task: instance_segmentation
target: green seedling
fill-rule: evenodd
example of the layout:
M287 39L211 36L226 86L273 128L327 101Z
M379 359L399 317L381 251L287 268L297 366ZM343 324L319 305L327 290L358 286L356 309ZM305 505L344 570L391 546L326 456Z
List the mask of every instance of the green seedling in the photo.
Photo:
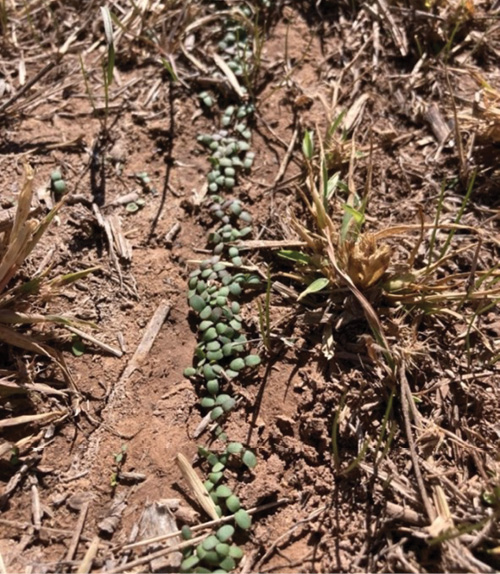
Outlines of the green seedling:
M72 339L72 351L75 356L78 357L84 354L85 350L85 346L82 340L79 336L73 334Z
M105 38L107 46L107 59L103 66L104 93L105 97L105 129L106 129L109 111L109 89L113 81L114 68L115 64L115 52L113 28L111 14L108 7L104 6L101 6L101 13L103 21L105 34Z
M62 177L60 171L54 170L51 174L51 188L53 192L56 199L60 199L65 194L66 190L66 184Z
M120 473L126 461L127 454L127 450L128 446L126 445L122 445L120 451L114 454L114 469L111 476L110 482L111 488L115 489L119 483Z
M152 184L151 179L146 172L139 172L134 174L134 178L139 182L143 190L154 195L158 194L155 188Z

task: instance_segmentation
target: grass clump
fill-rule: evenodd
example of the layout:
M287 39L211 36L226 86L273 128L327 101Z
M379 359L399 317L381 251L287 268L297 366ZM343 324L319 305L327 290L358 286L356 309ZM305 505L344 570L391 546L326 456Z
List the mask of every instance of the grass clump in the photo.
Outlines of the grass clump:
M486 233L478 227L463 225L462 220L474 188L475 173L471 173L462 204L452 222L441 222L441 210L445 196L445 185L441 191L434 221L394 226L371 231L366 230L366 212L370 190L368 186L363 198L347 186L339 186L338 174L329 175L327 156L323 144L319 142L319 151L315 152L312 134L307 131L302 142L306 168L306 191L300 191L311 218L312 225L306 225L292 217L292 226L305 246L300 250L283 249L277 254L292 266L292 271L283 274L303 285L298 301L310 302L312 296L326 294L329 304L342 305L347 291L351 293L360 304L377 343L381 346L392 370L394 363L376 308L384 308L383 314L387 314L387 303L393 310L390 316L394 319L399 316L414 317L416 312L455 318L465 324L472 323L479 313L500 301L499 271L496 267L481 269L479 265L482 242L489 240ZM469 271L455 271L452 263L466 254L473 260ZM341 202L342 213L336 213L332 206L340 201L338 195L347 189L347 199ZM410 250L403 246L411 238L413 244Z
M23 276L23 268L39 243L43 235L64 203L64 196L49 213L39 219L35 217L36 210L33 206L33 186L34 172L26 165L24 180L18 199L13 218L1 224L0 233L0 343L13 350L18 349L48 358L59 367L68 386L76 392L74 383L60 351L47 343L47 332L42 336L36 334L35 325L51 325L70 326L76 323L74 319L61 315L40 312L41 305L59 295L61 288L84 277L96 269L88 269L81 272L71 273L51 279L47 278L50 268L40 267L36 273L30 277ZM58 192L55 184L64 183L59 172L53 172L51 179L54 193ZM21 372L4 370L5 375L17 379L22 379ZM17 388L8 390L7 395L18 393L24 394L23 388ZM10 426L16 424L15 419L10 421ZM19 422L24 420L21 416Z

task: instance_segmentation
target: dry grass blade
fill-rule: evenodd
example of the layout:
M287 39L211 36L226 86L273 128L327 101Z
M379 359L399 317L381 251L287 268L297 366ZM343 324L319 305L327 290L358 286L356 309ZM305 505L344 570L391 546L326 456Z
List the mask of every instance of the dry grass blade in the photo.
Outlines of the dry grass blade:
M0 325L0 340L10 345L38 354L55 359L54 352L51 348L43 343L38 342L26 335L17 332L13 330Z
M232 87L238 96L244 101L249 97L242 89L235 75L228 65L218 54L214 52L213 57L215 63L221 70L225 75L229 83Z
M77 388L73 379L68 369L62 356L54 349L43 343L39 342L28 336L17 332L15 330L4 327L0 325L0 340L10 345L41 355L51 358L59 367L61 370L67 383L73 391L77 392Z
M33 182L34 174L32 168L25 164L25 179L20 193L18 199L18 203L11 234L11 238L16 238L25 222L27 221L30 213L33 194Z
M6 251L0 263L0 293L12 278L26 258L28 247L38 226L36 221L31 220L23 223L19 228L17 233L9 243Z
M65 397L67 396L67 392L56 389L48 385L41 383L34 383L20 384L15 381L4 378L0 378L0 397L5 397L18 394L24 394L29 391L34 392L38 392L44 394Z
M98 536L93 538L91 543L82 561L77 570L77 574L86 574L90 572L92 567L92 563L97 554L101 540Z
M348 274L341 270L337 263L334 249L331 238L327 236L328 241L327 252L331 263L337 274L346 284L357 299L361 305L368 323L376 339L378 344L382 347L382 351L390 369L394 374L395 365L395 361L390 349L388 342L385 336L383 328L379 318L375 312L372 306L366 298L356 286L351 278Z
M298 240L250 240L246 241L240 241L230 243L237 247L241 250L276 249L281 249L295 247L306 247L308 243Z
M212 519L215 520L219 519L215 504L209 494L204 485L185 456L180 453L177 456L177 462L182 473L189 485L199 504Z
M52 411L54 412L36 414L32 415L24 415L8 419L0 420L0 429L21 425L31 424L29 423L47 424L56 420L61 419L68 415L66 411Z
M433 493L434 505L437 511L437 515L431 525L427 527L427 529L431 537L436 538L446 531L454 527L454 524L450 509L443 490L439 484L433 487Z

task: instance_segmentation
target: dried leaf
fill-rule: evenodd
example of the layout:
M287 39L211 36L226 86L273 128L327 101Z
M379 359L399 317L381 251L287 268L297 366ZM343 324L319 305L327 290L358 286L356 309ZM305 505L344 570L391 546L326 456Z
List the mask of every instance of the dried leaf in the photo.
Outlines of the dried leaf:
M68 414L64 411L52 411L54 412L36 414L32 415L24 415L8 419L0 420L0 429L4 429L4 428L32 423L46 424L52 421L62 417Z
M183 475L200 505L213 520L218 520L219 516L216 510L215 504L209 494L204 485L185 456L180 453L177 456L177 461Z

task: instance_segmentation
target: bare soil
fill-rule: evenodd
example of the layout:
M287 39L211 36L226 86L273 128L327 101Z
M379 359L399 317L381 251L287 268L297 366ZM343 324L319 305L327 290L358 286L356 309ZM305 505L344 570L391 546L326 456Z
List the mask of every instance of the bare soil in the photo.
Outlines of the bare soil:
M15 204L26 161L35 169L35 187L45 211L51 173L59 168L69 189L68 201L21 273L28 279L48 254L51 277L96 266L96 272L60 292L60 297L34 301L34 311L69 315L96 324L88 333L125 353L119 358L86 341L83 356L72 355L70 335L63 329L37 328L38 335L56 336L79 393L36 393L0 399L1 418L62 410L56 421L2 428L2 443L28 439L14 460L9 451L0 462L0 554L0 572L76 572L93 538L100 534L100 548L90 571L110 571L143 551L123 552L147 506L166 499L180 499L176 525L199 523L207 519L191 495L175 460L179 452L196 463L197 446L209 440L209 433L194 437L203 416L195 386L182 373L193 362L196 334L186 299L188 273L207 251L207 234L212 224L203 208L208 160L196 137L215 128L219 113L203 111L197 95L203 87L202 74L181 50L181 43L195 42L189 54L212 67L206 47L217 44L218 17L185 34L186 27L219 9L202 2L169 2L170 9L146 1L142 20L135 15L118 43L115 72L106 113L101 66L106 51L98 3L7 3L7 21L2 36L0 107L47 64L74 29L79 33L58 63L0 113L0 199L3 210ZM498 570L500 500L491 494L499 487L499 375L493 359L499 352L500 317L495 305L479 319L472 363L468 363L464 335L467 325L452 315L420 315L396 330L397 317L382 304L379 309L391 345L406 357L408 382L421 419L412 427L425 488L438 517L432 524L424 508L404 426L401 401L395 396L386 451L381 457L376 444L391 393L361 308L346 295L343 313L334 317L335 343L331 360L322 353L323 324L315 314L324 307L273 293L270 309L274 352L266 354L260 341L258 292L246 295L243 313L250 340L266 358L258 372L235 386L242 400L227 422L227 434L255 449L259 465L248 474L235 469L230 484L246 509L276 501L278 505L255 515L253 528L238 540L246 552L241 572L465 571L492 572ZM255 239L293 240L292 216L308 221L298 186L303 184L302 136L308 128L322 134L343 109L359 159L349 176L352 145L338 144L336 170L362 194L371 176L367 226L372 231L400 224L433 223L443 180L449 183L441 217L452 223L463 199L471 171L477 167L476 185L461 223L485 229L478 266L493 269L499 258L498 142L474 109L487 87L500 89L499 2L418 2L417 12L403 2L277 2L261 31L262 53L256 80L252 148L256 153L255 166L234 191L255 218ZM1 345L0 369L17 369L32 380L65 390L62 374L50 361ZM122 376L155 311L165 303L170 311L146 359L128 378ZM96 215L116 216L132 254L130 260L114 254ZM291 270L269 251L249 251L248 262L273 269L273 279L300 290L285 274ZM146 203L132 214L118 200L135 191ZM470 273L473 256L469 253L451 262L456 272ZM295 131L298 139L279 181L275 181ZM129 571L174 571L176 566L145 564ZM134 11L126 1L109 7L122 19ZM174 62L179 81L173 82L158 57ZM127 447L117 486L111 483L122 447ZM338 465L333 458L332 429L338 424ZM450 130L442 138L436 128L436 113ZM146 171L152 183L147 190L135 175ZM370 446L352 470L345 472L367 442ZM112 529L103 531L102 520L116 515ZM151 29L160 35L159 45L146 40ZM402 238L410 252L418 237ZM42 524L34 523L36 503ZM447 61L444 52L453 33Z

